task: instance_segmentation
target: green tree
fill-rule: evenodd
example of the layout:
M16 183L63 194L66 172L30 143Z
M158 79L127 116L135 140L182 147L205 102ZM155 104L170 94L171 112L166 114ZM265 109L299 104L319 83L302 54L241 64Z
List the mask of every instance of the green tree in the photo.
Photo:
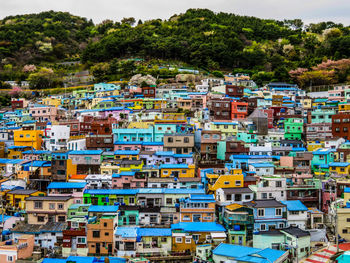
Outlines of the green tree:
M63 82L61 78L57 77L57 76L52 69L48 68L41 68L38 72L32 73L30 74L28 78L29 84L31 89L46 89L55 88L61 86Z

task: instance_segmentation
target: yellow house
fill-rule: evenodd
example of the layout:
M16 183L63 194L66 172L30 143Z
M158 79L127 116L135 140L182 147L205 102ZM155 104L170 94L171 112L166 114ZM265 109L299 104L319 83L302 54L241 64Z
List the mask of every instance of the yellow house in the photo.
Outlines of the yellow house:
M331 174L344 175L349 175L350 169L350 163L344 162L333 162L329 164L329 171Z
M127 150L118 150L114 152L114 158L118 160L139 160L139 151Z
M350 225L348 221L348 218L350 218L350 209L348 208L338 208L337 211L337 222L338 232L341 237L348 240L350 239ZM344 202L346 200L344 195Z
M211 194L216 194L216 190L220 188L226 188L243 187L244 185L244 178L243 174L236 171L237 172L232 172L232 174L221 174L223 175L215 174L207 174L208 186L208 193Z
M311 109L312 107L312 99L301 99L301 100L300 102L304 109Z
M154 99L154 109L159 109L166 108L167 105L167 101L166 100Z
M54 106L57 107L61 105L62 103L61 99L56 98L52 98L48 97L47 98L43 98L42 100L42 104L50 106Z
M66 222L67 218L67 213L68 209L73 203L73 198L70 196L31 196L26 198L26 209L28 220L28 224L38 224L42 225L51 222Z
M107 163L102 163L100 167L101 174L108 174L113 175L111 174L116 174L120 173L120 168L119 164L114 164L106 162Z
M125 172L139 170L137 171L141 171L143 166L143 161L139 160L122 160L120 164L120 172Z
M30 146L9 146L8 149L7 158L10 159L22 159L23 155L22 153L25 151L31 150L33 148Z
M324 148L324 142L320 141L321 142L309 141L307 143L307 150L310 152L312 152L320 148Z
M130 122L127 128L130 129L148 129L150 125L152 125L155 123L152 121L141 121L137 122L131 121L133 122Z
M210 126L210 130L216 131L220 131L222 135L225 135L226 137L231 136L236 136L238 132L238 123L234 122L211 122Z
M22 189L18 189L16 190L10 191L6 193L6 200L8 205L13 209L10 210L14 211L21 210L25 210L26 208L25 204L26 204L25 198L32 196L45 196L46 194L45 192L41 192L41 191L27 189L27 190Z
M67 182L72 175L76 175L77 173L77 165L72 163L72 160L71 159L67 159L66 164L66 180Z
M338 107L339 112L344 111L350 111L350 104L346 104L340 103L339 102Z
M41 149L42 144L43 140L43 131L39 130L18 130L14 131L14 145L17 146L27 146L32 147L37 150Z
M186 116L185 118L185 113L177 113L169 112L166 112L162 113L162 119L165 120L179 120L177 121L181 120L181 121L185 120Z
M160 166L160 177L174 177L178 178L187 177L195 177L195 165L179 164L163 164L161 165Z

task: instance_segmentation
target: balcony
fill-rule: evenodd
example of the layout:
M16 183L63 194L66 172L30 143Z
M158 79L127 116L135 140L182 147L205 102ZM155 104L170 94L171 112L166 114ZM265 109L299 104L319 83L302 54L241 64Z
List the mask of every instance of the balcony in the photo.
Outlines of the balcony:
M85 229L69 229L61 231L63 232L63 236L85 236L86 234L86 233Z
M229 225L242 224L253 224L254 222L254 218L252 216L246 215L230 215L228 218L224 217L224 222Z

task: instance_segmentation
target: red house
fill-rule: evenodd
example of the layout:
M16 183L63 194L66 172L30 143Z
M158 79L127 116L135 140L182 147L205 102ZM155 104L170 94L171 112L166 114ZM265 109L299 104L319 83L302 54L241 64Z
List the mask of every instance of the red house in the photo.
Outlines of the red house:
M231 104L231 119L244 119L247 117L248 113L248 104L249 103L245 102L232 101Z

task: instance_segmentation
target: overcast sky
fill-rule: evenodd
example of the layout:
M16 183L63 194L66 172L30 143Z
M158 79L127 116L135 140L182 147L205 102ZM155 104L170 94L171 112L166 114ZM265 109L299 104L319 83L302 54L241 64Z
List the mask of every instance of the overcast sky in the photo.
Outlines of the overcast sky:
M172 15L182 13L189 8L207 8L217 12L221 11L243 15L255 16L263 18L286 19L299 18L303 19L305 23L325 21L332 21L349 25L350 23L350 0L0 0L0 19L10 15L33 13L50 10L61 11L67 11L73 14L90 18L96 23L98 23L106 19L111 19L115 21L119 21L124 17L133 17L144 20L155 18L167 19Z

